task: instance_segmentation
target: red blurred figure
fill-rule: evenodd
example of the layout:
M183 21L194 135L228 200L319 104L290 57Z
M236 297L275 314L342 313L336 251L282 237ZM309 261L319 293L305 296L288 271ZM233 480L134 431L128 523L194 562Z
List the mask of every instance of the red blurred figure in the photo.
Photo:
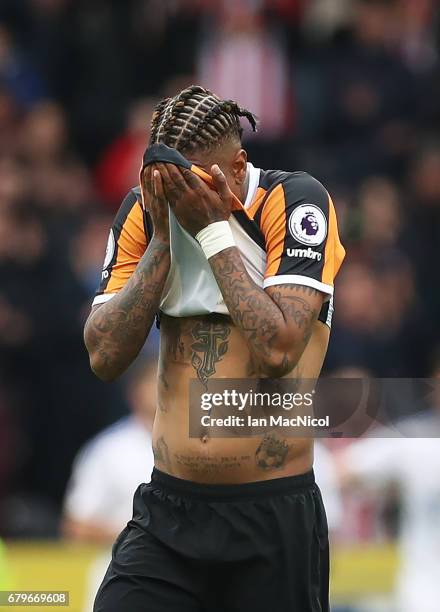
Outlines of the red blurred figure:
M140 161L149 138L149 126L146 118L151 116L152 111L155 101L148 99L135 102L129 112L126 131L115 139L104 152L98 164L96 171L96 184L100 195L109 208L116 210L130 187L138 183Z

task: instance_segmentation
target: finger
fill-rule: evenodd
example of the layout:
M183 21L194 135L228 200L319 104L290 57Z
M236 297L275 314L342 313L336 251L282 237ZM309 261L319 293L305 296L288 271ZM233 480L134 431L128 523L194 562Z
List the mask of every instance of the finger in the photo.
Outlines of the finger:
M158 164L158 168L160 169L160 173L162 178L165 196L172 205L181 197L182 193L182 189L177 186L172 179L169 173L167 166L164 164Z
M179 169L184 179L189 187L194 190L204 188L205 184L195 173L190 170L186 168L181 167Z
M154 170L153 171L153 182L154 194L156 198L162 202L166 200L164 192L163 183L161 173L156 169Z
M178 189L182 192L186 191L188 189L188 185L178 167L172 164L164 164L167 170L170 178Z
M144 167L140 169L140 183L143 188L147 187L146 186L147 177L147 173L148 167Z
M233 195L228 184L225 176L217 164L216 164L211 167L211 173L214 185L222 201L230 201Z
M148 210L152 192L152 187L151 182L147 173L148 167L141 169L140 176L140 183L142 203L144 210Z
M141 186L143 191L146 192L151 195L153 193L152 176L152 170L151 166L147 166L142 170L141 177Z
M146 177L145 175L146 181L146 187L148 191L149 189L150 194L153 194L154 190L153 181L153 168L150 164L146 169Z

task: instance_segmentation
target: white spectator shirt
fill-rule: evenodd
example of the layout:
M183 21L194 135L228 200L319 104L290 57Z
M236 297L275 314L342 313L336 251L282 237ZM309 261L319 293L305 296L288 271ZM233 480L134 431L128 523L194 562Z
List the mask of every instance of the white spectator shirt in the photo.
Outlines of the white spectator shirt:
M152 449L151 435L139 421L131 416L122 419L100 433L81 449L75 460L65 499L65 513L74 520L98 522L118 533L132 517L132 505L134 492L140 483L149 482L154 463Z
M342 517L342 503L337 475L334 461L332 453L325 447L323 443L317 440L314 445L314 469L316 481L321 491L322 496L326 512L328 525L330 533L334 532L339 528Z
M400 487L402 502L402 518L400 542L401 554L401 566L397 588L399 612L414 612L418 610L425 612L439 612L440 602L440 438L406 438L398 437L390 438L377 437L359 440L346 449L344 457L351 474L374 487L382 487L392 482Z

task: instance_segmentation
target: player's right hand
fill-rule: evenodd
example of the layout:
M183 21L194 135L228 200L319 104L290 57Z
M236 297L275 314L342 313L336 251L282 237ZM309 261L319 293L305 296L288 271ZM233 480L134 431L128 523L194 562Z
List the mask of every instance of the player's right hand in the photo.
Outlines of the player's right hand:
M146 208L149 212L154 226L154 237L164 241L169 242L169 209L167 200L164 193L162 178L159 171L155 165L151 165L146 167L141 176L141 185L144 204Z

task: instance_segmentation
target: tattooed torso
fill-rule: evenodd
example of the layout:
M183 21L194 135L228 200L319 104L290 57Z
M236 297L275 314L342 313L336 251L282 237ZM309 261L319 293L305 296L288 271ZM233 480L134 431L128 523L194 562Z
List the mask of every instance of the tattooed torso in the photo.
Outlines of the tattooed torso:
M237 438L219 438L211 437L208 430L200 427L199 437L189 438L188 432L189 380L196 380L202 392L213 378L261 378L257 365L253 361L243 337L229 317L221 315L211 315L202 317L183 318L161 317L160 330L161 341L158 380L158 405L153 434L153 446L156 466L160 469L181 478L200 482L235 483L275 478L302 473L310 469L313 459L312 439L286 438L272 430L261 437ZM315 378L319 373L327 346L328 328L317 321L310 341L299 363L288 377L292 378Z

